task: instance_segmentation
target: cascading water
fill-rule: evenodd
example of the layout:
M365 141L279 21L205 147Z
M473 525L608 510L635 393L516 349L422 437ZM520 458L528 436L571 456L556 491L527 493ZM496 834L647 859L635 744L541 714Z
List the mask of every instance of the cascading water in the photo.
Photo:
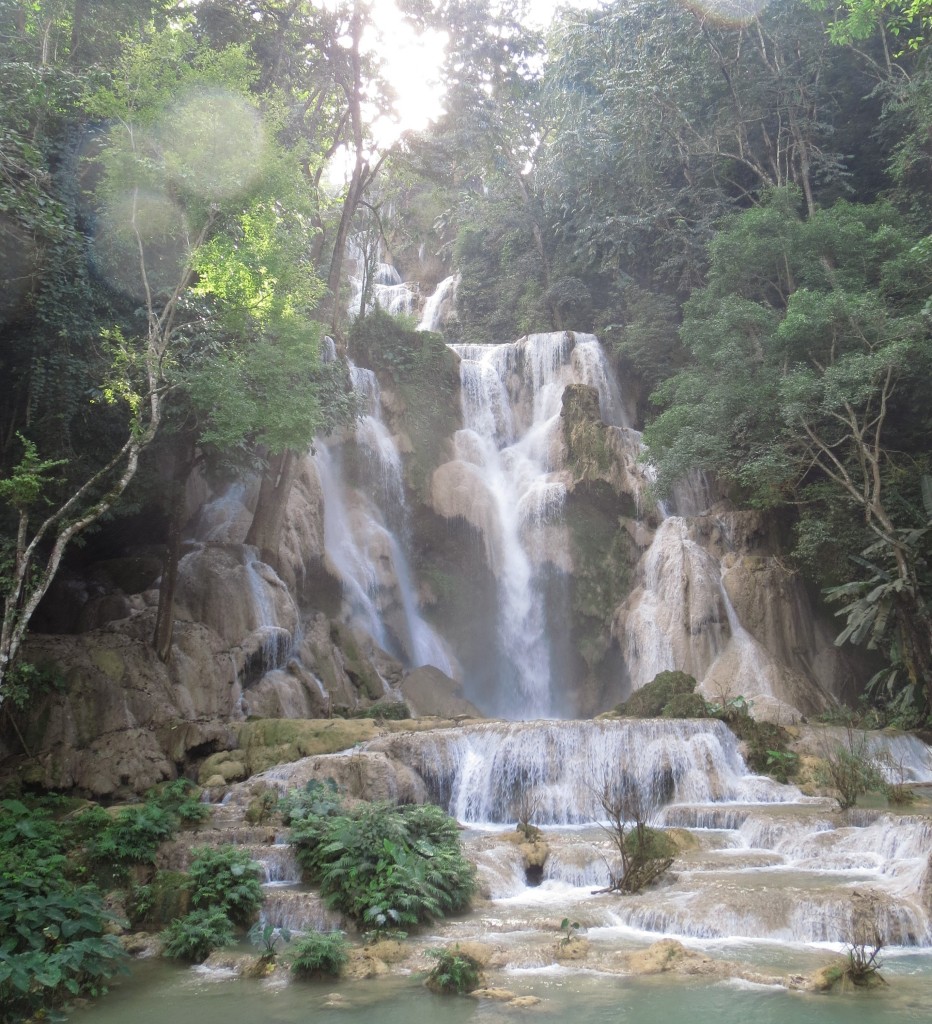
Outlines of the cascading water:
M734 940L801 943L851 941L867 908L888 945L932 947L932 916L929 912L931 819L921 813L900 814L868 809L841 816L828 799L803 797L797 788L749 774L733 733L717 720L631 720L489 723L419 733L399 732L370 742L359 757L387 757L403 771L415 770L432 798L469 827L465 837L489 902L480 904L473 919L479 935L544 931L552 944L554 922L567 915L585 923L592 947L612 950L620 939L674 936L686 940ZM678 831L678 850L672 874L656 887L622 898L595 895L619 870L617 848L599 822L605 817L598 795L607 789L657 825ZM542 866L532 881L509 831L528 807L546 845ZM280 789L329 771L322 758L270 770L261 777Z
M342 584L349 617L384 648L401 655L410 666L433 665L451 676L456 669L442 639L421 616L405 549L407 514L400 453L383 421L379 386L373 371L349 364L350 378L362 411L354 438L367 463L367 479L376 482L369 495L353 491L351 506L349 491L343 479L336 445L320 445L316 458L324 505L324 526L326 557ZM393 600L401 607L389 624L386 618Z
M356 273L350 276L351 294L347 308L351 317L359 316L363 302L363 290L367 289L366 312L377 306L392 315L409 315L414 312L418 294L402 278L394 266L381 260L381 254L377 253L373 265L368 267L366 257L362 249L356 244L348 246L350 257L356 265Z
M620 426L626 421L618 390L595 337L566 332L532 335L511 344L493 345L464 344L451 346L460 357L461 399L464 426L453 439L457 461L466 465L486 501L482 531L487 561L497 580L499 601L498 616L499 675L495 711L508 717L545 717L554 714L551 635L554 630L565 630L565 624L556 624L545 602L545 571L566 569L565 545L551 532L543 544L540 537L546 527L561 526L565 489L559 473L561 399L569 383L583 383L597 388L603 421Z
M453 302L459 279L458 275L452 275L441 281L434 292L428 299L423 308L421 319L418 325L418 330L429 331L439 331L441 326L444 310Z
M598 800L606 784L629 806L657 812L663 804L721 801L778 802L799 798L794 788L779 786L762 777L748 775L733 734L720 721L624 720L596 722L564 721L477 725L423 736L396 736L379 746L416 770L424 779L433 798L461 821L476 823L508 823L516 820L521 796L529 790L534 795L535 823L570 825L596 821L605 815Z

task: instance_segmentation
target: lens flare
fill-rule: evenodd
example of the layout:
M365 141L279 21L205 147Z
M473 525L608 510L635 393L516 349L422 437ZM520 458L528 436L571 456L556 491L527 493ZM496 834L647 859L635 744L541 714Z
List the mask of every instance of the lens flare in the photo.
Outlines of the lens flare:
M247 188L260 171L265 149L265 140L259 113L242 97L219 91L194 93L175 106L162 122L158 130L168 174L181 186L208 200L220 200L236 195Z
M149 294L156 298L172 291L177 284L189 254L189 231L183 210L168 197L162 194L135 189L116 198L107 204L97 219L94 241L96 271L113 287L141 301Z

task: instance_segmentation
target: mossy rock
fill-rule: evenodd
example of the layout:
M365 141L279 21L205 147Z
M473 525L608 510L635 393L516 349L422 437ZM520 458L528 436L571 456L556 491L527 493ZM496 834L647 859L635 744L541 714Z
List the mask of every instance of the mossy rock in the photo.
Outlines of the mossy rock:
M665 671L658 674L652 681L633 693L627 701L617 706L616 710L618 714L625 717L648 718L661 716L665 707L676 697L685 694L693 694L698 684L694 677L679 671Z
M217 778L220 777L225 785L246 779L248 772L245 753L239 749L233 751L223 751L210 755L200 764L198 776L200 784L208 788L214 788L217 784Z
M148 908L140 915L132 914L132 923L135 928L143 926L149 929L160 929L165 927L174 919L184 917L190 910L190 895L189 876L183 871L161 870L156 872L151 882L145 887L145 897Z
M789 748L792 738L785 728L773 723L756 720L747 715L729 717L725 723L745 745L745 760L752 771L759 774L767 774L781 782L786 782L800 767L799 757Z
M709 717L708 707L701 694L694 693L677 693L663 708L661 714L663 718L694 719L705 718Z

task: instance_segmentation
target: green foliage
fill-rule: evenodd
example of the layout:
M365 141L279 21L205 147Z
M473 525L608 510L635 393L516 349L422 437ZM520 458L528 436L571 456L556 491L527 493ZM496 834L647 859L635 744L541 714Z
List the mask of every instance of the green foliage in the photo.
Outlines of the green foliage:
M37 445L17 431L17 437L24 450L21 461L14 466L10 475L0 480L0 501L10 504L19 514L26 514L41 501L50 482L59 478L61 473L52 473L67 462L63 459L53 460L43 460L39 458Z
M475 887L475 871L463 855L456 825L443 811L433 805L394 807L383 804L364 804L330 817L306 817L293 825L290 836L300 864L311 881L318 883L328 905L343 912L368 929L376 931L408 927L466 909Z
M700 694L694 693L678 693L673 696L663 707L660 713L662 718L694 719L709 717L708 704Z
M28 878L17 882L0 880L0 1022L13 1024L74 997L86 995L96 996L106 991L107 980L123 968L124 954L117 937L105 934L105 928L110 919L99 893L90 886L77 887L61 879Z
M194 910L182 918L176 919L162 932L163 945L162 950L164 956L193 963L203 962L214 950L232 944L235 938L232 925L223 908L215 907Z
M427 986L438 993L449 994L466 994L475 990L481 984L482 976L481 966L475 958L461 951L458 945L451 948L437 948L426 950L427 955L436 961L426 980Z
M269 923L256 922L250 929L248 935L250 941L259 951L264 960L273 960L277 954L276 947L280 942L286 944L291 941L291 931L286 928L277 928Z
M560 946L565 947L575 938L580 926L579 922L571 922L568 917L564 917L561 922L560 929L563 935L560 941Z
M217 847L198 847L193 852L193 859L189 870L192 905L201 908L217 908L237 924L246 925L254 917L262 903L263 893L260 878L260 868L246 850L229 845Z
M112 871L115 879L124 878L131 864L153 864L159 845L174 836L177 820L174 815L160 806L147 803L140 807L127 808L112 816L99 807L84 812L76 823L86 836L85 855L92 869L105 872Z
M146 792L146 801L159 807L175 817L179 823L193 825L206 821L212 814L212 808L200 799L201 789L188 779L181 777L170 782L164 783Z
M67 876L75 866L69 853L76 839L73 822L55 820L50 811L53 801L32 809L14 799L0 802L0 1023L12 1024L80 995L96 995L106 991L106 981L122 968L124 955L117 939L104 933L112 918L104 906L100 893L92 886L79 886Z
M710 246L711 264L707 286L694 292L684 309L682 336L694 362L661 386L654 396L666 409L644 433L663 491L695 467L714 473L740 502L766 508L808 506L799 535L807 564L815 568L820 582L833 582L827 572L845 572L836 596L856 598L844 611L851 616L843 639L872 641L888 655L889 668L880 686L893 679L893 697L907 686L927 704L932 688L931 630L925 550L927 522L919 482L926 457L908 454L925 451L929 427L920 396L932 363L932 341L925 312L932 265L901 216L886 202L859 205L841 201L802 217L796 190L772 191L765 203L731 219ZM868 575L855 577L843 556L870 562ZM872 537L869 560L859 553ZM847 528L832 529L847 517Z
M156 872L151 881L146 884L133 886L126 906L132 923L137 926L142 925L149 929L164 927L176 918L184 916L190 910L190 880L185 872L160 870Z
M627 717L648 718L661 716L669 703L676 697L692 694L698 684L695 678L679 671L665 671L660 673L650 682L633 693L626 702L617 706L615 710L619 714Z
M884 652L886 663L867 683L866 694L878 707L885 709L889 722L906 728L919 724L927 707L927 698L917 666L922 664L923 658L917 648L927 641L910 614L910 580L902 575L897 564L897 552L883 541L869 546L852 560L861 570L861 577L824 591L829 602L846 604L835 614L844 617L846 625L835 641L838 646L848 642ZM899 531L900 548L908 551L914 571L915 587L924 604L932 603L932 569L927 554L932 528L932 514L923 528Z
M338 976L348 957L349 944L341 931L333 931L328 933L310 932L302 936L294 943L292 951L292 972L303 978L312 978Z
M43 694L55 691L61 692L64 687L64 680L57 667L47 665L41 666L27 661L19 660L9 671L4 680L4 689L5 697L19 712L27 709L30 704Z
M312 779L307 782L302 790L293 789L279 801L278 808L286 825L292 825L303 820L324 818L339 813L342 809L342 803L335 780L329 778L323 781Z

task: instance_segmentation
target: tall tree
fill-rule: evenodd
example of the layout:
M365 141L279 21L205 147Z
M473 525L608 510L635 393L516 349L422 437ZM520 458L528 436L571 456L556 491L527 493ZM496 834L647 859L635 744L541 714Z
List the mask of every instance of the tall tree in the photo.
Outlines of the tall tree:
M731 487L736 499L771 508L802 506L801 541L816 547L838 543L821 528L833 518L860 517L861 531L842 554L855 555L867 544L878 544L892 562L897 582L893 616L906 673L932 707L932 619L924 562L928 553L913 532L927 524L919 487L928 462L932 425L921 392L932 367L932 339L926 310L932 279L932 247L912 234L888 204L855 205L842 201L809 217L800 216L798 190L772 192L766 204L734 218L711 245L709 282L685 304L682 337L695 362L658 388L657 399L666 409L646 430L645 439L664 488L693 468L709 470Z

